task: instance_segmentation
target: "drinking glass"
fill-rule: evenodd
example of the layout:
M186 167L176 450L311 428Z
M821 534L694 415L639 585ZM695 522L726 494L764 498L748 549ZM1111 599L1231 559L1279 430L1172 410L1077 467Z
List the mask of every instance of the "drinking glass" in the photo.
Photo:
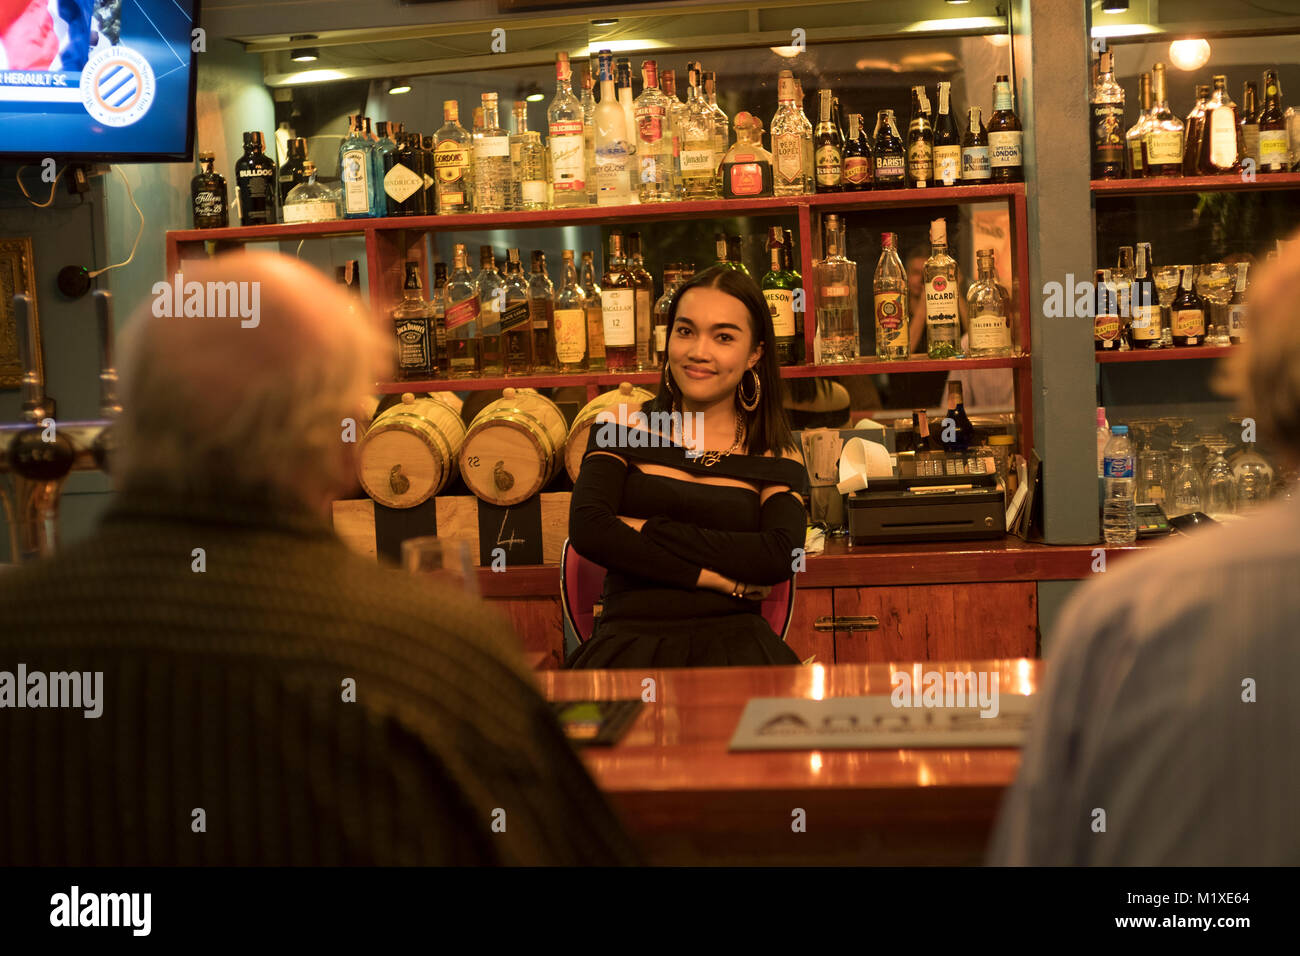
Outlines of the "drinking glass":
M1170 467L1168 454L1160 450L1149 448L1138 453L1137 494L1137 502L1150 503L1164 506L1167 502L1170 483Z
M1172 347L1171 316L1170 308L1177 291L1179 283L1179 266L1163 266L1155 269L1152 277L1157 291L1157 298L1161 308L1162 330L1162 347Z
M1254 448L1254 443L1249 443L1244 453L1239 457L1233 470L1236 483L1236 500L1238 513L1244 513L1265 503L1270 497L1274 472L1267 462Z
M472 555L471 542L466 539L425 536L407 539L402 542L402 567L406 572L441 581L453 588L475 598L478 594L477 581Z
M1203 482L1194 462L1192 455L1195 444L1189 441L1175 441L1175 446L1182 454L1175 469L1172 484L1172 507L1166 510L1170 517L1203 510L1204 492Z
M1227 325L1226 307L1232 297L1235 277L1229 266L1221 262L1213 262L1199 266L1194 282L1197 293L1210 303L1210 310L1207 319L1207 333L1205 345L1226 346L1230 344Z
M1205 512L1210 518L1220 519L1225 515L1233 514L1236 509L1236 485L1234 473L1223 454L1228 445L1225 439L1219 437L1206 444L1212 456L1206 467L1204 476L1205 496Z
M1134 446L1135 454L1150 448L1152 435L1158 423L1153 419L1135 419L1129 421L1129 427L1134 437Z

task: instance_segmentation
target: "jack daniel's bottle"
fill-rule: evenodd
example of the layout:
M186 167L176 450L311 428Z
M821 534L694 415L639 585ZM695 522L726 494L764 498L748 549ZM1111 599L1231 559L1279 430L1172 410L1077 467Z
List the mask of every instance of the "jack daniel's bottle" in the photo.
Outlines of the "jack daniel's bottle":
M436 364L432 352L433 336L430 328L434 308L423 298L418 261L408 261L405 265L405 277L402 300L394 309L392 315L398 348L398 379L404 381L428 378Z

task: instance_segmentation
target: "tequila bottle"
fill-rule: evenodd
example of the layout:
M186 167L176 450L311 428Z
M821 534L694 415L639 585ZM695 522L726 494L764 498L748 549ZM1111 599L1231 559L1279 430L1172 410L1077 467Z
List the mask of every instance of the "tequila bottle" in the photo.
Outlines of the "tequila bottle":
M423 297L418 261L406 261L402 301L392 310L392 318L397 344L397 375L399 381L424 380L431 375L434 364L431 349L433 338L430 328L433 316L433 308Z
M971 356L976 358L1005 357L1012 355L1010 304L1008 292L997 282L994 249L977 250L978 276L967 293L968 313L970 317L969 350Z
M533 367L535 372L551 372L556 370L555 319L555 299L554 288L547 271L544 253L540 250L533 250L531 256L531 270L528 286L528 298L532 336Z
M583 252L580 283L585 297L585 303L588 361L588 370L593 371L604 371L606 367L602 305L602 291L597 279L597 274L594 264L594 253L589 250Z
M511 247L508 251L505 277L501 287L505 291L501 315L501 329L505 375L526 375L531 373L533 362L532 337L528 283L523 274L519 250ZM495 289L489 276L487 289Z
M725 198L742 198L769 197L773 195L773 168L771 154L760 145L763 131L761 120L747 112L743 111L737 114L735 122L737 141L727 151L723 159L721 170L722 193Z
M675 197L681 198L683 190L680 167L681 133L686 111L686 105L676 94L675 70L663 70L660 78L662 89L668 104L669 122L672 138L673 189Z
M444 289L444 311L449 373L452 378L464 378L477 376L481 370L479 330L481 310L475 278L469 267L465 244L454 245L453 270Z
M673 141L669 99L659 88L657 61L648 59L642 63L643 91L634 103L637 143L636 176L639 201L645 203L675 200Z
M637 352L636 357L638 370L649 370L655 367L651 358L651 343L653 322L654 284L653 278L645 268L642 256L641 238L638 232L631 232L628 237L627 249L629 258L627 270L630 274L635 292L635 323Z
M698 65L693 65L688 71L688 102L682 137L681 165L685 199L714 199L719 197L719 185L716 175L718 163L715 153L717 142L716 120L700 87L701 79Z
M554 208L570 208L588 205L587 188L588 173L583 105L573 93L571 85L571 70L568 53L559 52L556 58L557 91L547 111L553 202Z
M473 144L471 134L459 124L457 100L446 100L443 105L444 113L444 125L436 131L434 151L436 214L443 215L469 212L472 206L470 187L471 153Z
M882 236L882 252L876 268L873 283L876 353L878 358L887 360L906 359L909 353L909 296L907 276L897 250L897 235L885 232Z
M556 363L560 372L581 372L586 370L586 296L578 281L578 275L574 260L574 251L566 248L563 252L561 289L555 296L553 313Z
M1151 119L1147 127L1144 148L1144 171L1147 177L1176 177L1182 175L1183 139L1184 127L1182 122L1170 109L1167 101L1166 70L1164 63L1155 63L1152 73L1153 101Z
M635 371L637 363L636 330L636 287L624 257L623 238L621 232L613 231L610 235L610 254L606 272L602 280L601 305L604 330L604 348L608 371Z
M283 206L284 223L288 223L336 220L340 218L335 192L317 183L315 164L308 159L304 164L305 181L290 190Z
M714 150L715 161L719 166L731 143L729 118L717 103L716 74L712 71L704 71L702 85L706 101L714 118L714 124L716 145Z
M595 109L596 138L595 143L596 179L598 192L597 203L602 206L613 206L630 204L632 200L630 178L632 156L631 130L627 127L626 115L616 97L612 67L612 53L603 50L599 56L601 98Z
M199 154L200 173L193 178L191 186L193 219L195 229L227 227L228 221L227 188L225 178L214 172L214 152L202 150Z
M800 126L803 152L803 161L804 167L808 172L807 192L811 194L815 192L815 174L816 168L815 151L813 141L813 125L804 112L804 93L800 79L796 77L794 81L795 93L796 118Z
M513 186L511 163L510 138L506 131L500 127L498 119L498 95L494 92L482 93L483 125L482 134L474 137L473 173L475 198L474 203L475 211L481 213L502 212L506 210Z
M906 159L904 145L895 123L893 110L886 109L878 111L874 135L873 152L875 164L874 188L879 189L904 188L906 184Z
M519 211L546 209L547 204L546 151L540 133L528 130L527 101L517 100L513 105L516 132L508 138L511 166L511 208Z
M960 337L961 333L958 305L957 263L948 253L946 221L941 218L932 221L930 229L931 253L923 268L923 279L925 302L925 321L928 357L934 359L961 357Z
M778 86L779 105L771 124L772 150L774 161L774 195L779 196L801 195L812 191L813 169L806 164L803 139L805 119L795 105L796 99L795 80L791 71L784 70L779 73Z
M480 306L479 331L482 374L486 376L499 376L504 374L504 349L502 325L506 292L504 280L496 266L494 252L491 246L480 246L480 271L474 279ZM527 308L525 300L524 313L526 322Z
M813 265L813 278L816 297L817 345L815 359L818 364L848 363L854 360L860 352L860 334L858 320L857 264L843 255L843 237L839 215L831 214L826 217L825 258Z

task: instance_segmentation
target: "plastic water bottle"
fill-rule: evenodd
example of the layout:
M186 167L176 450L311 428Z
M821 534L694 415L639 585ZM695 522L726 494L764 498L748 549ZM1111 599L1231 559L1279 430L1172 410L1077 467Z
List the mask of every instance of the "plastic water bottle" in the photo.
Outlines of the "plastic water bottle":
M1103 464L1104 460L1105 448L1110 439L1110 430L1104 407L1099 406L1096 411L1097 462L1097 474L1099 478L1104 476Z
M1134 543L1136 539L1136 494L1135 463L1133 449L1128 437L1128 427L1123 425L1111 426L1111 437L1104 450L1104 470L1105 486L1103 512L1104 541L1108 545L1125 545Z

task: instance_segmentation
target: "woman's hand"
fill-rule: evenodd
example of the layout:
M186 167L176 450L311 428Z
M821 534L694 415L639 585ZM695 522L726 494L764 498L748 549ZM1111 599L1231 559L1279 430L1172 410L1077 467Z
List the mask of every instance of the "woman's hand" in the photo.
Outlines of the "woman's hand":
M625 523L634 530L639 532L644 524L646 519L640 518L633 518L619 515L619 519Z
M741 583L725 577L707 568L701 570L696 586L705 589L714 590L729 596L743 597L749 600L761 601L770 594L772 587ZM743 595L738 592L743 590Z

